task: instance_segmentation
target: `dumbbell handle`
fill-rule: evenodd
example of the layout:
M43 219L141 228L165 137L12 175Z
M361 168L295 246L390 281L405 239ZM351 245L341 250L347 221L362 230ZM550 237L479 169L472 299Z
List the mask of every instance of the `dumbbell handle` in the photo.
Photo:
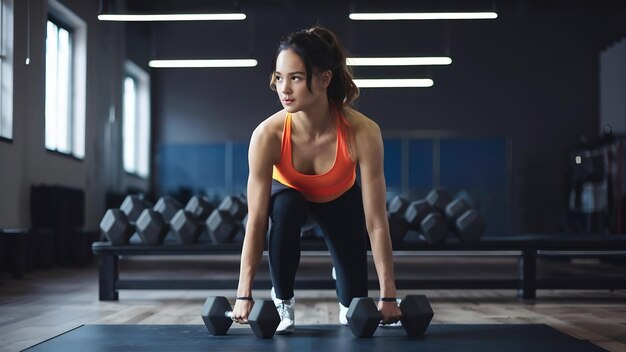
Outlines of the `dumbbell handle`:
M233 318L233 312L231 311L226 311L225 314L226 317L232 320Z

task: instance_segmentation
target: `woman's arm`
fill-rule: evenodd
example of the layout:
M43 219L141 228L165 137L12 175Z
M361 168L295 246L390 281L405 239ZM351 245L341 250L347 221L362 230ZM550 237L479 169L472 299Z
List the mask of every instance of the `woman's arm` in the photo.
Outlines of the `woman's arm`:
M239 281L237 292L237 297L251 297L254 278L261 259L268 225L268 212L274 156L276 156L276 142L266 123L262 123L253 133L250 143L249 152L249 175L247 189L248 211L248 219L243 244L241 259ZM252 302L238 300L233 311L236 322L246 323L249 312L252 306ZM277 149L280 150L280 144Z
M369 235L375 265L379 281L381 297L396 298L396 291L393 262L392 246L389 233L389 226L386 213L386 187L383 167L384 155L382 138L380 130L377 124L363 116L360 126L355 133L355 139L358 159L361 175L361 184L366 224ZM384 323L396 323L402 315L395 301L389 302L379 301L378 307L382 314Z
M379 127L373 121L366 119L355 137L358 150L358 158L360 170L363 201L367 228L370 238L371 246L379 281L381 297L396 297L396 291L393 264L392 249L386 212L386 190L383 166L384 156L382 139Z

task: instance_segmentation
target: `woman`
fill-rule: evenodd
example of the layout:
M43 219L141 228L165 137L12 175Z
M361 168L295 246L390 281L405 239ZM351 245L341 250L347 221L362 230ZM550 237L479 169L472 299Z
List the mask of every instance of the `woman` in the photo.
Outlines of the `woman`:
M385 206L386 191L383 170L383 146L380 130L376 123L350 107L359 92L346 65L346 54L334 34L325 28L316 27L290 34L279 46L274 60L270 86L277 94L284 108L260 123L252 134L249 151L248 220L242 252L239 282L233 316L235 322L245 324L253 304L251 286L262 255L269 216L272 220L268 246L270 271L273 284L271 293L282 320L276 334L294 332L294 280L300 257L300 228L310 215L322 227L336 272L336 288L340 304L340 323L347 324L345 314L352 298L367 296L367 232L369 237L381 291L381 299L378 304L385 325L399 321L401 313L397 305L390 236ZM360 170L361 188L356 182L356 164Z

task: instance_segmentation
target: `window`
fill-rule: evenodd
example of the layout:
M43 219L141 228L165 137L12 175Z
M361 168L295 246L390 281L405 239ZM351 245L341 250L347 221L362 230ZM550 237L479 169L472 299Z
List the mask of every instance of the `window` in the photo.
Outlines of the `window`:
M47 25L46 52L46 97L45 112L46 134L45 140L46 148L71 155L72 117L72 96L71 91L72 57L71 32L49 19Z
M12 110L13 96L13 31L13 4L12 0L0 0L0 138L13 139L13 114Z
M50 150L73 156L82 159L85 154L86 56L86 23L56 0L49 0L49 14L46 28L45 103L45 147Z
M149 86L149 75L145 71L135 64L131 62L127 62L126 67L126 74L124 79L123 114L123 160L124 170L128 173L137 175L144 178L148 177L149 173L150 133Z

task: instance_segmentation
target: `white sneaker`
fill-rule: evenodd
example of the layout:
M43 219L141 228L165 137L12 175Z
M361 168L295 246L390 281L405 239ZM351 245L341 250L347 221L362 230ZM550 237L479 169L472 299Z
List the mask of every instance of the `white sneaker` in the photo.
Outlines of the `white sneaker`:
M340 303L339 304L339 320L340 324L345 325L349 325L347 320L346 315L348 311L349 308L344 306Z
M294 332L295 328L295 315L294 311L295 297L288 300L283 300L276 297L275 292L272 286L271 293L271 297L276 307L281 320L276 330L275 334L279 335L284 334L290 334Z

